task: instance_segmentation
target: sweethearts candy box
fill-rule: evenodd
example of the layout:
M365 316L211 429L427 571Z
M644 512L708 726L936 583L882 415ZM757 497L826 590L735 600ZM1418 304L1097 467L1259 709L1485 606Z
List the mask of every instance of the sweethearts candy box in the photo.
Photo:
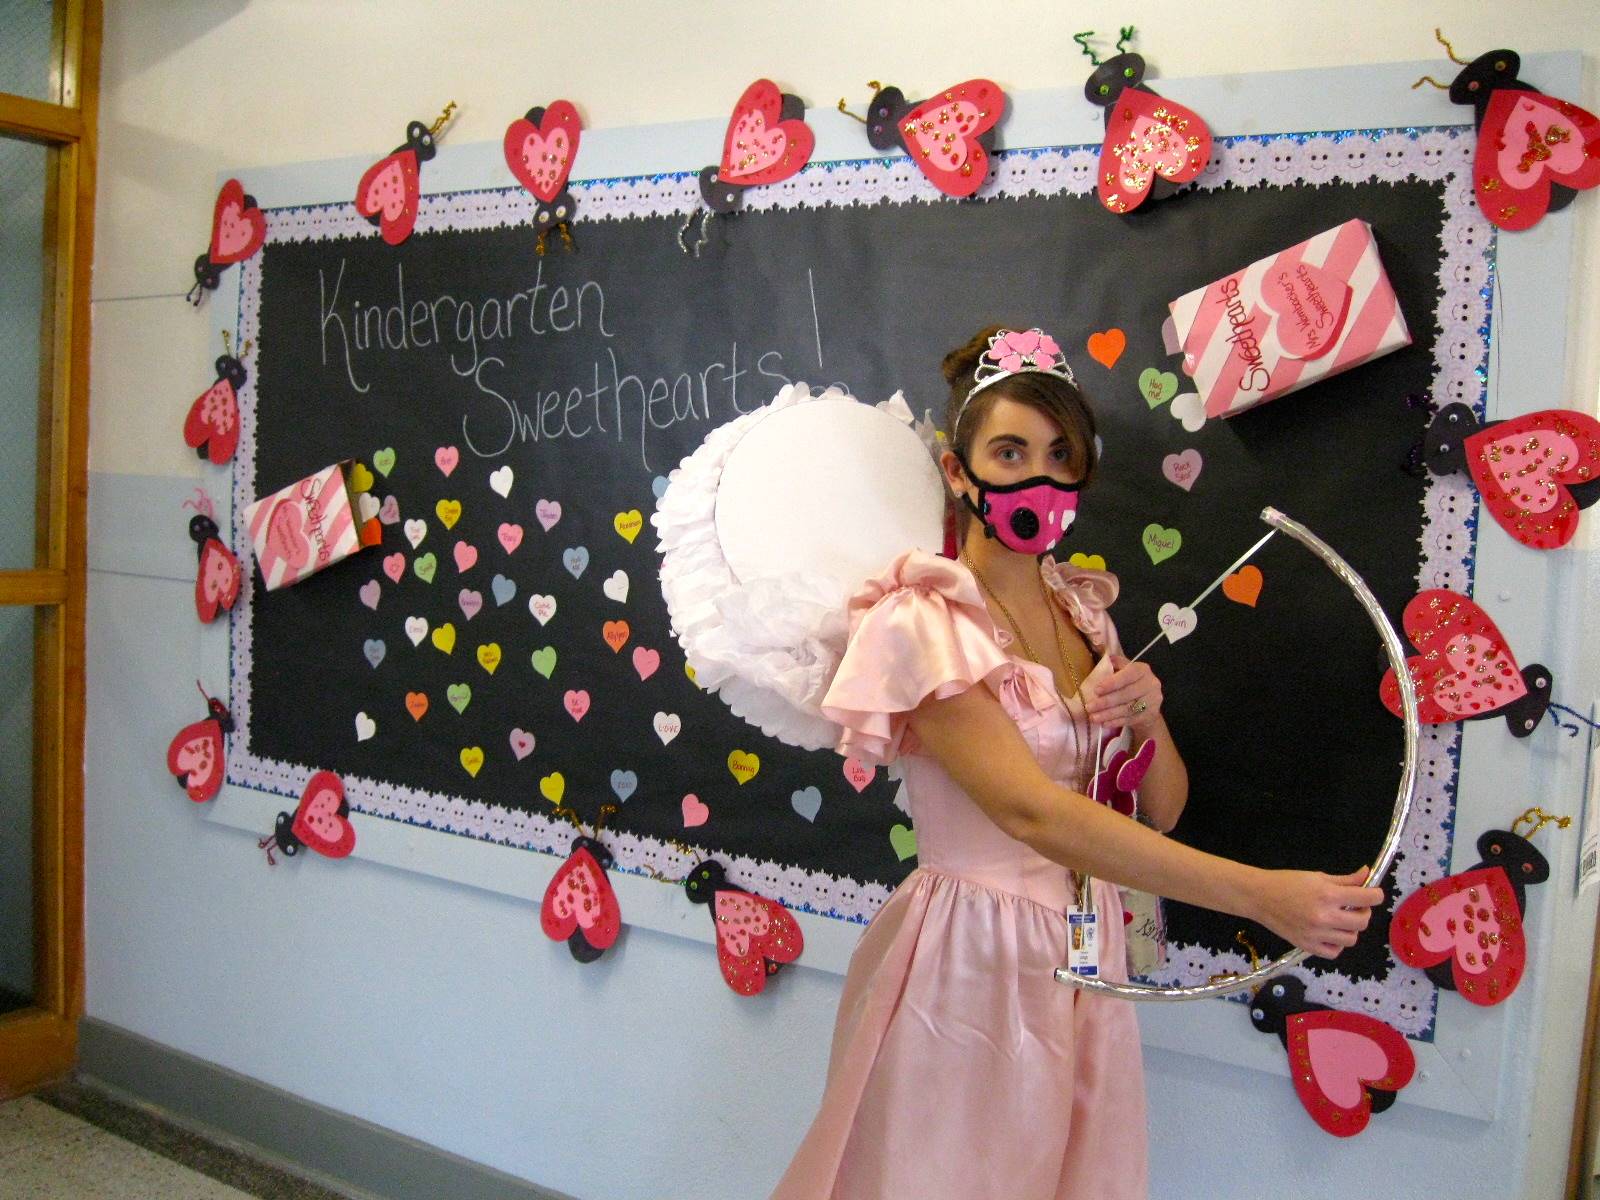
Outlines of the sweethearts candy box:
M291 585L365 547L381 543L381 527L377 518L361 521L357 497L350 485L352 462L345 459L251 504L244 514L255 556L268 591Z
M1193 378L1207 417L1228 417L1410 344L1411 338L1367 222L1354 219L1173 300L1165 333L1169 352L1183 351L1183 370Z

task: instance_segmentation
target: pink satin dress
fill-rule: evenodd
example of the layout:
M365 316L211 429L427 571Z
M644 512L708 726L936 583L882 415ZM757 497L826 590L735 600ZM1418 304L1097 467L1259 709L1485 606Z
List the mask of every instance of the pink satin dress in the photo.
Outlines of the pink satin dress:
M1008 652L1011 636L992 621L974 576L961 563L913 550L866 586L850 603L850 642L822 709L846 729L838 750L869 763L900 761L917 839L918 865L878 912L855 949L843 987L821 1107L772 1200L1135 1200L1146 1195L1146 1119L1139 1032L1131 1003L1084 993L1054 981L1053 972L1067 962L1067 910L1072 892L1069 872L1001 831L932 758L919 750L907 716L928 696L946 697L981 683L995 695L1050 778L1081 789L1078 734L1047 667ZM1118 594L1115 575L1046 561L1040 567L1051 594L1100 655L1120 647L1106 608ZM1095 881L1103 976L1125 979L1122 908L1115 886ZM1085 721L1081 700L1072 698L1078 726Z

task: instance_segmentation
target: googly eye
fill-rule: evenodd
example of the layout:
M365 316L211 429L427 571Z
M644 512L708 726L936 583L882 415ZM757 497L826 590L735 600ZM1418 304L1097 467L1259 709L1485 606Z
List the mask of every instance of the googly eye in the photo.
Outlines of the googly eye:
M1132 67L1126 67L1123 71L1124 78L1132 79L1135 73Z

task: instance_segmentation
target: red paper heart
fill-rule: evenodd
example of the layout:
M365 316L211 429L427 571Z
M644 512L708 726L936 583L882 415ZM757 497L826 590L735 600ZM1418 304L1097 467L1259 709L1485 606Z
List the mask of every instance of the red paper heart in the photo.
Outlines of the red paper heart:
M1293 358L1310 361L1324 356L1333 348L1344 326L1353 292L1346 281L1320 266L1301 260L1297 252L1291 251L1274 262L1260 283L1262 304L1275 315L1272 330L1285 354Z
M1581 512L1568 487L1600 479L1600 421L1584 413L1570 410L1541 410L1496 423L1466 439L1465 450L1469 471L1493 517L1516 539L1536 549L1552 549L1565 545L1576 532Z
M1500 1003L1514 991L1524 974L1527 954L1521 909L1504 869L1495 865L1456 874L1428 885L1409 896L1396 910L1390 926L1391 944L1400 962L1423 970L1449 959L1456 989L1468 1000L1484 1007Z
M355 831L345 815L348 811L342 780L330 771L318 771L309 780L298 807L292 828L295 837L312 849L328 857L339 858L350 855L355 843Z
M1486 715L1522 698L1529 693L1516 661L1498 628L1481 608L1469 598L1445 589L1429 589L1418 594L1405 608L1402 624L1407 637L1420 653L1406 660L1418 694L1419 719L1424 723L1446 723ZM1392 668L1386 671L1379 689L1383 702L1397 717L1401 712L1398 683Z
M419 165L416 153L408 148L396 152L373 164L363 175L358 185L355 202L358 212L369 219L377 219L382 237L388 244L397 245L405 241L413 230L419 203Z
M237 558L221 541L214 537L207 539L201 547L197 572L195 596L197 613L201 621L208 623L215 619L220 609L231 610L240 591L242 572Z
M545 109L537 126L525 117L513 121L507 128L503 141L504 155L509 168L521 184L538 199L546 203L553 202L565 187L579 147L582 124L575 107L567 100L557 100Z
M1139 87L1124 87L1110 115L1099 161L1097 190L1100 201L1109 211L1128 212L1143 202L1157 177L1180 186L1198 177L1208 164L1213 144L1207 123L1190 109Z
M988 173L989 155L979 139L996 124L1004 112L1005 94L996 83L979 78L960 83L917 105L901 119L898 126L902 140L916 165L941 191L956 197L971 196L982 185Z
M236 391L228 378L220 378L191 404L183 427L186 444L197 449L204 447L207 460L215 464L227 463L236 450L239 431L239 412Z
M1371 1113L1371 1089L1393 1093L1408 1085L1415 1070L1415 1059L1403 1036L1383 1022L1364 1014L1329 1010L1292 1013L1285 1020L1285 1040L1295 1089L1307 1111L1328 1132L1336 1136L1352 1136L1365 1128Z
M215 205L209 258L213 264L220 267L239 262L253 254L264 242L266 227L264 216L259 207L247 204L242 185L235 179L230 179L222 186Z
M1549 209L1552 182L1579 190L1600 185L1600 118L1577 105L1530 90L1502 86L1492 93L1480 124L1474 163L1474 187L1479 206L1489 221L1506 230L1524 230L1537 223Z
M775 83L766 79L759 79L749 85L735 106L727 128L718 176L724 181L744 187L775 183L793 176L807 164L814 149L814 135L803 119L782 119L782 93Z

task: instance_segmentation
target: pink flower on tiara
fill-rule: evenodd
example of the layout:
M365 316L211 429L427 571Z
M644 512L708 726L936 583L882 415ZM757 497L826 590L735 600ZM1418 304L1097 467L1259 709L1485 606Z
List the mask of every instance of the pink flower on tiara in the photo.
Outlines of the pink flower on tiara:
M1051 336L1036 328L1025 331L1004 331L995 338L984 356L1006 373L1013 373L1027 369L1042 370L1058 370L1064 362L1059 346Z

